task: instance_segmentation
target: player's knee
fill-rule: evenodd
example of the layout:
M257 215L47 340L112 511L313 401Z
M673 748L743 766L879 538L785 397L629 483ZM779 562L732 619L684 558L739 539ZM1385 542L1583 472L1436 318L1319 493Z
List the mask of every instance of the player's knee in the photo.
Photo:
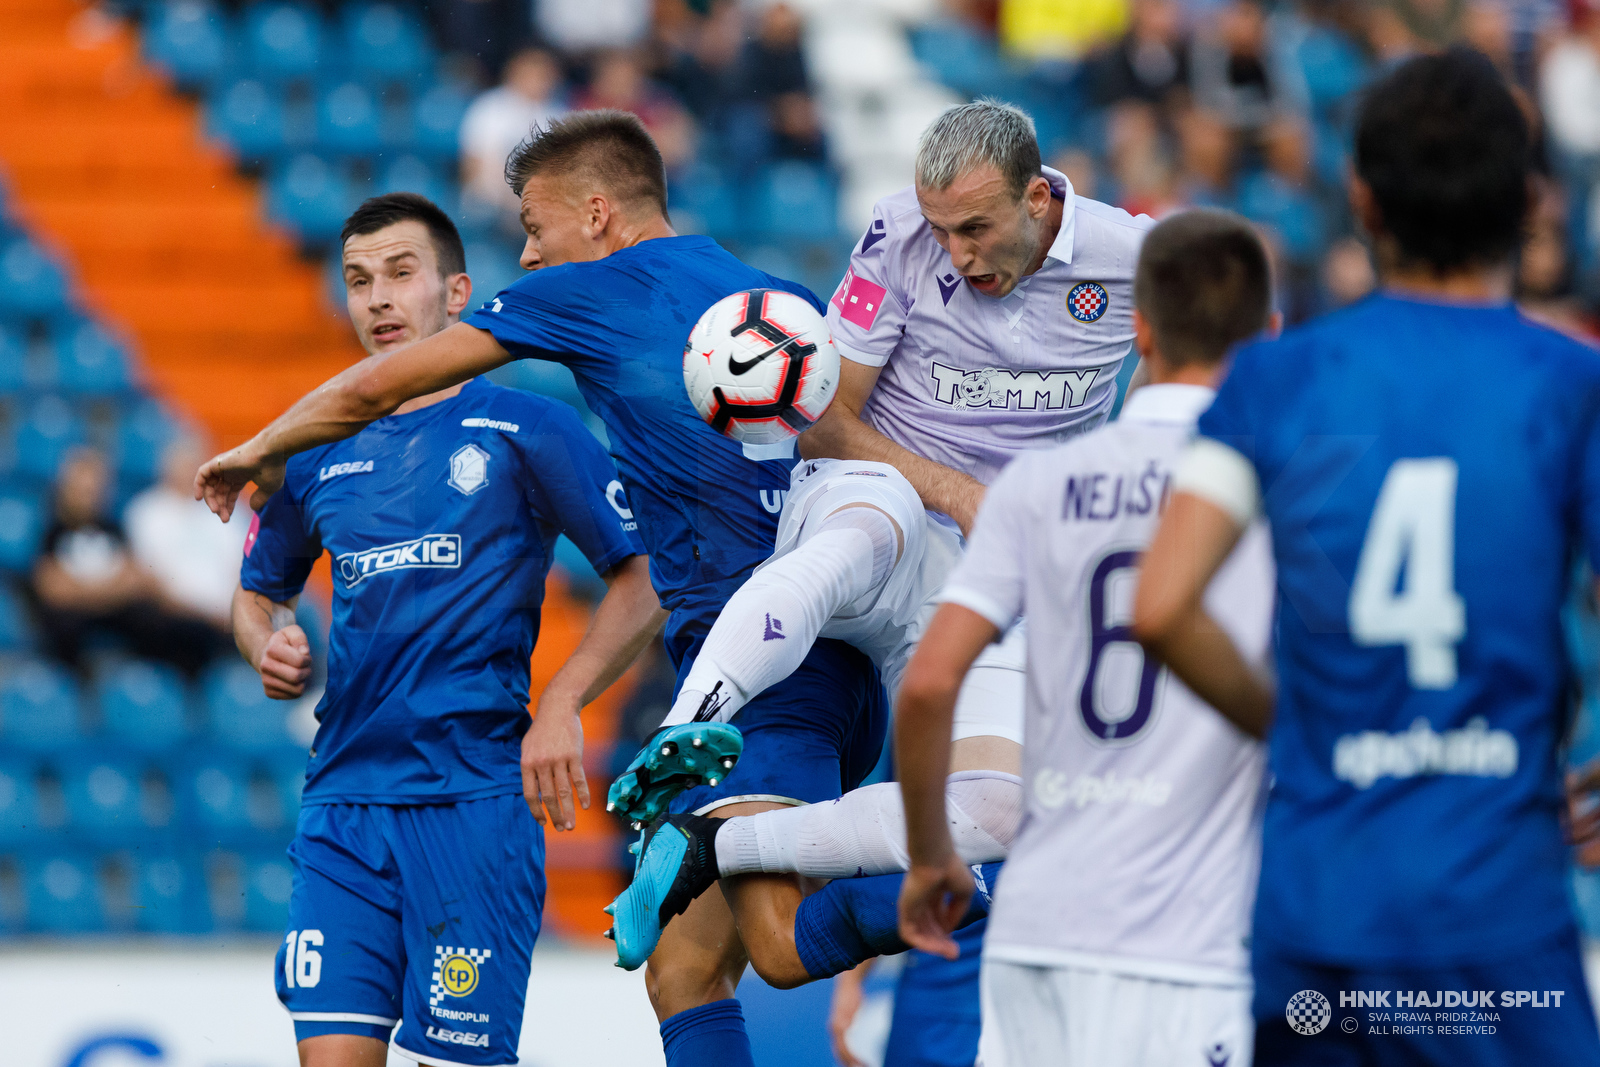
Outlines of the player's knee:
M746 938L745 945L752 967L760 978L770 986L779 989L792 989L812 981L800 960L792 938L758 938Z
M657 1017L663 1020L690 1007L733 997L738 976L730 978L714 959L698 954L658 950L646 963L645 972L646 991Z

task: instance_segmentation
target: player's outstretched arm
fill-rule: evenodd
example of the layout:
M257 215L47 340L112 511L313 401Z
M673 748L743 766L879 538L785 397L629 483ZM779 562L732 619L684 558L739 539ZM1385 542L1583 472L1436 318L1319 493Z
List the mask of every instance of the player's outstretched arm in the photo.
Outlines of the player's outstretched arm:
M232 601L233 628L236 645L242 656L261 676L264 692L272 699L296 699L303 695L311 673L311 660L308 642L303 629L295 623L294 604L297 597L287 602L276 602L261 594L237 586Z
M976 612L953 602L940 605L906 670L895 712L895 756L904 804L910 862L899 900L900 935L910 946L954 960L960 950L950 935L965 912L974 890L972 874L955 851L948 828L945 797L955 705L962 682L975 659L1000 633L994 624Z
M1201 698L1247 733L1264 738L1272 720L1273 696L1268 684L1251 669L1229 636L1204 609L1202 595L1244 531L1236 518L1217 504L1193 493L1175 492L1155 536L1142 561L1132 624L1135 637Z
M631 556L603 576L609 589L597 608L585 636L540 695L532 722L522 741L521 760L524 794L534 816L542 823L547 812L553 829L572 830L576 821L574 800L586 810L591 802L583 767L583 739L580 715L582 707L594 700L625 671L665 622L668 613L662 608L650 580L648 556Z
M351 437L370 423L391 413L407 400L459 384L504 363L511 358L489 332L459 323L401 349L365 358L313 390L246 443L210 459L197 473L194 492L225 522L230 517L240 491L247 483L257 484L251 504L258 511L282 484L284 467L288 457L316 446Z
M965 534L969 534L985 492L984 485L965 473L912 453L866 423L861 415L882 370L842 357L839 386L834 400L822 417L798 439L803 458L834 458L884 462L897 468L916 489L925 507L950 516Z

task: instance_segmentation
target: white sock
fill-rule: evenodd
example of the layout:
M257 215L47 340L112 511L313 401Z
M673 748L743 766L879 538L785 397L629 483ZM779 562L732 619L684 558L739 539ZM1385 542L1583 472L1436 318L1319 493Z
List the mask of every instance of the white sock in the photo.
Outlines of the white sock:
M902 798L898 783L888 782L855 790L834 801L775 810L727 820L717 833L716 850L720 875L790 872L821 878L868 876L905 871L909 863ZM1022 789L1019 777L994 771L967 771L951 775L946 785L946 811L956 849L964 863L975 864L1003 860L1021 819Z

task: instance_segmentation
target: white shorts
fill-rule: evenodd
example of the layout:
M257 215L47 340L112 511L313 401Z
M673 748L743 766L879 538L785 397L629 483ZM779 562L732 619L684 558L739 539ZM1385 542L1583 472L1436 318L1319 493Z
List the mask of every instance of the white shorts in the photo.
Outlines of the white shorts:
M985 1067L1251 1067L1254 1031L1251 988L1183 983L1073 967L1043 967L992 959L985 954L981 967L981 990L984 1025L980 1059Z
M1025 640L1024 624L1019 622L999 641L984 650L969 671L958 694L953 723L952 740L989 735L1002 737L1019 744L1023 742L1025 687Z

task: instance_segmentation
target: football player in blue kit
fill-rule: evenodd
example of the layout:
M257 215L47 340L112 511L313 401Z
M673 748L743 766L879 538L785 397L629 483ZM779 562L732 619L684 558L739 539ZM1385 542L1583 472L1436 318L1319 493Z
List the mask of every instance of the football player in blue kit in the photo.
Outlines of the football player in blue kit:
M412 398L452 386L515 358L558 360L570 368L587 403L604 420L662 605L671 612L664 637L681 681L724 601L770 553L794 455L744 448L705 425L682 388L681 356L691 328L715 301L744 289L781 287L823 307L806 289L746 266L704 236L677 236L666 215L665 178L659 151L636 117L617 111L579 112L536 132L508 159L507 177L522 203L527 274L458 326L356 365L315 390L249 442L210 461L197 475L196 491L225 516L245 483L255 481L260 502L282 484L284 457L348 437ZM888 719L882 687L867 656L840 641L821 640L791 677L760 695L740 713L745 752L732 779L691 789L672 800L673 809L726 816L831 799L859 783L876 763ZM801 897L801 885L792 875L750 875L724 882L722 894L704 894L675 922L649 961L646 986L658 1015L668 1064L748 1067L754 1062L734 989L747 962L734 917L768 910L774 897Z
M610 458L570 406L475 379L409 401L351 438L296 455L252 524L234 605L236 639L271 697L299 697L309 674L309 653L292 611L314 562L326 551L332 558L334 596L328 671L291 858L294 868L289 930L277 956L277 992L294 1020L303 1065L382 1065L391 1035L396 1053L423 1064L515 1064L532 947L539 929L544 892L541 800L556 825L570 825L574 814L557 792L584 790L576 715L630 664L663 620ZM402 193L369 199L345 223L342 252L349 312L364 347L377 354L437 332L456 319L471 295L460 238L447 216L423 197ZM555 541L565 532L609 585L593 625L528 714L530 662Z
M1457 49L1408 61L1369 89L1356 130L1351 205L1372 240L1382 291L1314 323L1239 351L1175 480L1174 496L1144 562L1134 609L1134 631L1191 689L1248 731L1268 737L1272 775L1252 942L1257 1065L1600 1065L1600 1046L1566 885L1570 853L1561 831L1559 749L1571 706L1559 615L1574 553L1600 564L1600 355L1520 316L1510 301L1510 266L1527 210L1530 137L1522 112L1488 60ZM1201 604L1200 593L1254 514L1269 522L1278 575L1276 690L1251 672Z

